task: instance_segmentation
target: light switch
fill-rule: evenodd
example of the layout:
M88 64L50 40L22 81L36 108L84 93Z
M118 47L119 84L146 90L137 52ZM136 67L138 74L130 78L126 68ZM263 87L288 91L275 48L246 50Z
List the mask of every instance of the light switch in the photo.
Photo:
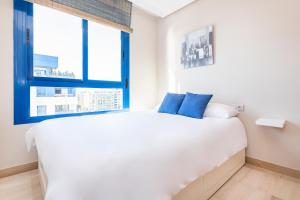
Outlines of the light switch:
M245 108L244 104L235 104L234 106L237 111L241 113L242 112L244 112Z

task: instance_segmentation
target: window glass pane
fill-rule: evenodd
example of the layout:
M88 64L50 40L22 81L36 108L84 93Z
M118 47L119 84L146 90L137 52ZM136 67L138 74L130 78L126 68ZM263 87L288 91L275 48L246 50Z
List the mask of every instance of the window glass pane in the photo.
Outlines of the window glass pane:
M91 80L121 81L121 33L119 30L102 25L89 21L88 24L88 78Z
M34 35L34 39L33 74L36 77L70 78L71 79L82 79L82 19L53 9L34 4L34 15L33 19Z
M91 112L104 111L110 111L119 110L123 109L123 90L121 89L87 88L77 88L55 87L30 87L30 117L53 115L65 114L74 113Z

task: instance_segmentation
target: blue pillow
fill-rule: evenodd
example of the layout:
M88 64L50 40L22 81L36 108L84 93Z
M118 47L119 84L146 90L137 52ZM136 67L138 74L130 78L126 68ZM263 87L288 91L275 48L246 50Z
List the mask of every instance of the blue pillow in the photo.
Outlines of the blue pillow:
M160 113L166 113L173 114L177 114L178 111L184 99L185 95L183 94L181 94L167 93L158 111Z
M209 102L213 95L205 95L197 94L187 93L178 112L179 115L181 115L194 118L202 119L206 108Z

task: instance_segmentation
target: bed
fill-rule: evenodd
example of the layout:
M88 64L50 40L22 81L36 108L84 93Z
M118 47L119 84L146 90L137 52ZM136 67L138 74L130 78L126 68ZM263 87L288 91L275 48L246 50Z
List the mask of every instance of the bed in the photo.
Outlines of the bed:
M45 200L96 200L101 199L114 200L206 200L215 192L237 171L245 164L245 150L247 143L244 126L238 118L222 119L213 118L195 119L177 115L172 115L153 112L127 112L102 115L85 116L48 120L35 125L26 133L26 142L29 149L36 145L38 153L42 187L45 189Z

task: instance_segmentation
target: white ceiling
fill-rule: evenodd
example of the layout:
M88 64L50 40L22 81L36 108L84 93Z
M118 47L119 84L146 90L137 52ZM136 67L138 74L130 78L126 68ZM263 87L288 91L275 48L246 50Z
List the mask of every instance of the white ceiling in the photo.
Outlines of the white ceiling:
M147 11L155 15L160 17L164 17L171 14L176 11L196 0L129 0L138 7Z

